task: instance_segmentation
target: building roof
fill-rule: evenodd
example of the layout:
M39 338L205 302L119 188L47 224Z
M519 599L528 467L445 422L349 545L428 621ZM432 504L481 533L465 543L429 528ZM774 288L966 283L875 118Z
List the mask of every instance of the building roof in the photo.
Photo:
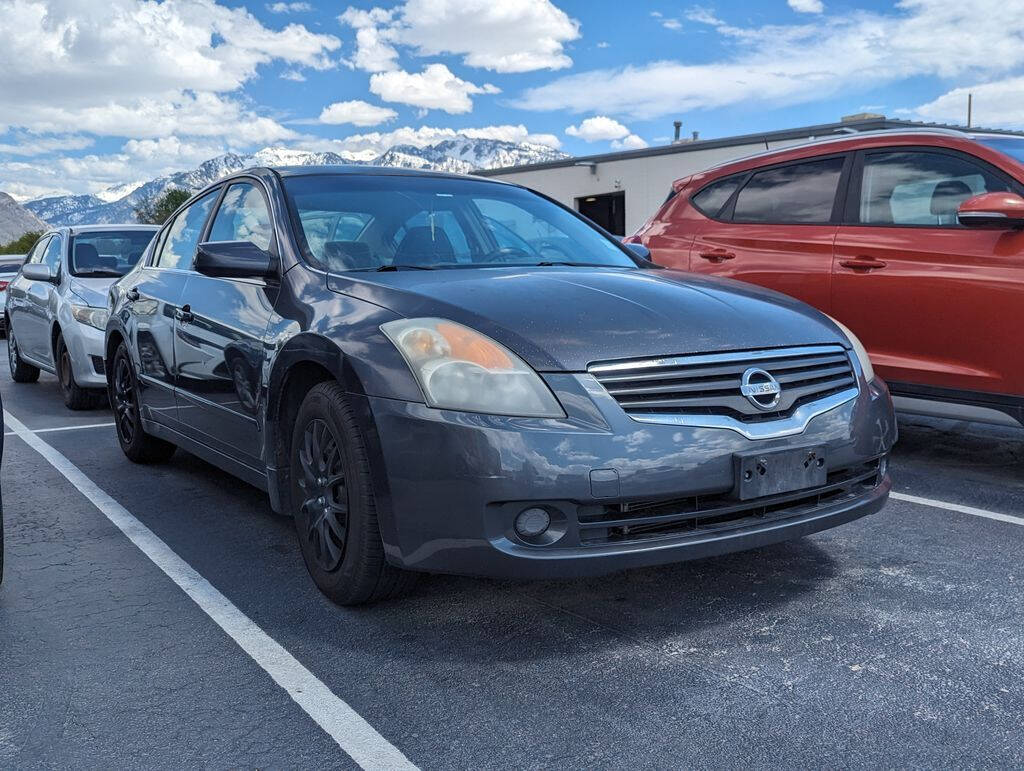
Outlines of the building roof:
M969 128L947 124L931 123L886 118L882 117L843 121L775 131L760 132L706 140L688 140L666 145L634 150L568 158L560 160L527 165L477 170L472 173L481 176L491 176L515 172L534 171L633 159L755 144L763 142L766 150L779 149L768 147L773 142L812 139L836 138L868 131L890 130L919 131L937 130L962 133L966 135L989 134L1017 136L1024 136L1024 131L995 129Z

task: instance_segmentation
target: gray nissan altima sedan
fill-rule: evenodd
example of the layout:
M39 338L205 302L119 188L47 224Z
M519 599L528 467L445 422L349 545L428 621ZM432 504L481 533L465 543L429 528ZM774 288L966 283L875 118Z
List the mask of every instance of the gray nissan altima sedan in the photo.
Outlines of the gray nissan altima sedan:
M121 448L134 462L157 462L182 447L268 491L274 509L293 515L304 560L317 586L338 603L370 602L405 591L416 571L526 578L590 575L753 548L819 531L880 510L890 490L886 459L897 435L891 400L856 337L826 316L795 300L752 286L661 269L567 208L521 187L481 179L365 167L299 167L242 171L201 191L168 220L136 268L112 287L105 370Z

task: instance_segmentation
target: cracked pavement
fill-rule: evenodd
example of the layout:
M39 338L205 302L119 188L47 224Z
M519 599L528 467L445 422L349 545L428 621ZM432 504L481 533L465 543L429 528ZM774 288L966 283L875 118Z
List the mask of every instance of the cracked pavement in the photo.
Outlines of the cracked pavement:
M747 553L581 581L514 583L438 576L426 578L412 597L370 608L339 609L321 597L305 573L290 521L272 514L262 493L181 451L165 466L137 467L123 459L111 427L41 434L342 698L413 762L424 768L916 766L1022 767L1024 756L1024 527L894 500L877 515L811 537ZM7 531L7 575L0 594L0 767L45 768L77 766L353 768L354 763L271 679L65 479L16 436L7 436L2 474ZM892 466L897 491L1024 516L1024 432L909 417ZM5 408L32 429L108 422L109 411L68 412L50 376L33 385L15 385L0 374Z

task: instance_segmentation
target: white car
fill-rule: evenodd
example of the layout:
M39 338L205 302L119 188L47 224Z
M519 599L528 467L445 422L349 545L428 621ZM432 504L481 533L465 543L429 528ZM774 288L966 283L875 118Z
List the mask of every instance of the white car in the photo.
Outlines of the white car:
M71 409L85 409L105 400L104 340L107 317L107 296L110 285L135 266L158 228L150 225L97 225L68 227L47 231L33 247L23 265L7 286L4 319L7 331L9 364L14 382L24 383L38 380L40 369L57 375L66 405Z

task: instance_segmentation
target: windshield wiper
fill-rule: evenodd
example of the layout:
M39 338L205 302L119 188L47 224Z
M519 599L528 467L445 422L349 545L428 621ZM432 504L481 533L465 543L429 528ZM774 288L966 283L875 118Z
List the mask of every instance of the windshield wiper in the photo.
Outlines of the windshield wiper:
M629 267L624 265L623 266L603 264L601 263L591 263L567 261L541 261L533 265L542 267L555 266L589 267Z
M115 271L100 269L96 269L92 270L78 270L74 275L81 277L121 277L125 274Z
M372 269L376 272L390 272L404 270L435 270L435 266L422 265L400 264L391 264L389 265L382 265L375 269Z

